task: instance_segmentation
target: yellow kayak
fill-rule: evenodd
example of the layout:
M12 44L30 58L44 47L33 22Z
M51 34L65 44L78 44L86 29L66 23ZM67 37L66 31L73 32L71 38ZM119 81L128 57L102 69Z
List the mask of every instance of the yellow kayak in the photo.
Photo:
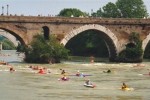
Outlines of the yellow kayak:
M121 87L122 90L127 91L133 91L135 89L133 88L126 88L122 89Z

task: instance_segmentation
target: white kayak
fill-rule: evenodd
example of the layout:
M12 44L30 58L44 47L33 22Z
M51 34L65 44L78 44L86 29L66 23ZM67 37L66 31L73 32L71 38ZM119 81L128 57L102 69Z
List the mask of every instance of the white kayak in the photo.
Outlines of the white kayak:
M97 86L92 84L87 85L89 84L84 84L85 87L88 87L93 88Z

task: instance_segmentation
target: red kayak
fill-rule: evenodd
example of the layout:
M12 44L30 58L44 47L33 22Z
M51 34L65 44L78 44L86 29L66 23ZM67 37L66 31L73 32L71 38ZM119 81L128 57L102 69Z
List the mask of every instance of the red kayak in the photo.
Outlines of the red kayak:
M40 69L38 73L41 74L46 74L46 72L42 69Z
M69 78L59 78L61 79L57 79L60 81L69 81Z
M143 75L150 76L150 74L141 74Z
M44 72L38 72L38 74L47 74Z
M143 75L150 76L150 72L146 74L140 74L138 75Z

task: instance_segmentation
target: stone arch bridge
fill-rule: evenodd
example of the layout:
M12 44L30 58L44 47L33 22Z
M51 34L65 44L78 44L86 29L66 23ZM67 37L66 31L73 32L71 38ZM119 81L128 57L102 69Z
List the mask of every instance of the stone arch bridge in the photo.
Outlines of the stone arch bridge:
M94 30L100 34L104 39L108 48L109 54L109 59L114 60L120 51L121 52L125 47L125 45L129 43L129 39L128 41L129 35L133 32L138 32L142 41L142 47L144 51L150 39L150 19L121 19L123 18L118 19L114 19L110 18L111 19L103 18L78 18L52 17L44 17L24 16L0 16L0 29L2 29L8 32L17 38L22 44L27 45L32 41L33 36L37 34L42 33L41 31L44 31L44 36L48 36L50 34L55 34L61 43L65 45L71 38L82 32L90 30Z

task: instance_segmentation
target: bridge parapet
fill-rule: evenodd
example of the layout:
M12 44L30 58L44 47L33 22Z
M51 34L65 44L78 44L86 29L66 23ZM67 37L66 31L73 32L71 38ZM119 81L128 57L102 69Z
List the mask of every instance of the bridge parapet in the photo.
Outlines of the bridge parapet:
M74 17L68 17L70 18L66 17L40 17L36 16L38 17L32 16L0 16L0 22L10 22L10 23L14 22L29 23L29 22L32 23L59 23L57 24L61 23L59 24L64 23L68 24L70 23L79 24L83 23L82 24L99 24L103 25L101 24L107 25L105 24L112 25L150 25L150 19L146 19L132 18L100 18L90 17L86 18Z

